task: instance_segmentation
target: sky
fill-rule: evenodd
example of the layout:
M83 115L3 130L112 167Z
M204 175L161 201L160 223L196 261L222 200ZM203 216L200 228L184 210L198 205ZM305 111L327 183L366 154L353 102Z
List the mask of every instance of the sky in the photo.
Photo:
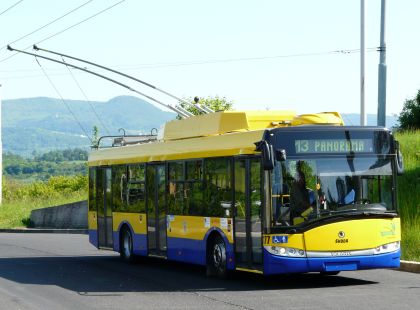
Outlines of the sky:
M42 96L69 99L105 101L119 95L138 95L124 88L78 70L69 69L62 65L39 59L40 67L34 57L7 51L5 46L13 41L12 47L32 52L31 44L101 64L134 76L179 97L194 97L221 96L234 102L234 109L241 110L269 109L274 110L294 110L298 113L311 113L323 111L338 111L342 113L359 113L360 107L360 0L354 0L258 0L167 1L119 0L2 0L0 4L0 79L2 100ZM420 39L418 41L420 0L388 0L386 17L387 73L387 115L399 114L406 99L413 98L420 88ZM379 55L375 48L379 46L381 0L366 0L366 113L377 113L377 83ZM138 83L107 73L111 77L168 104L174 104L176 101ZM105 73L90 66L66 60L70 63ZM52 21L80 6L80 8L55 22ZM55 56L38 52L47 57Z

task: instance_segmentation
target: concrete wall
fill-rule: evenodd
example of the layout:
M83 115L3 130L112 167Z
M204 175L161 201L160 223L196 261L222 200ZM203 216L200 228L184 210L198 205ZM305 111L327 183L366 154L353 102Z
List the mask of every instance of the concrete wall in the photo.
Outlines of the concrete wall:
M88 229L87 216L87 200L81 201L64 205L34 210L31 212L30 219L30 227L35 228L47 228L70 229Z

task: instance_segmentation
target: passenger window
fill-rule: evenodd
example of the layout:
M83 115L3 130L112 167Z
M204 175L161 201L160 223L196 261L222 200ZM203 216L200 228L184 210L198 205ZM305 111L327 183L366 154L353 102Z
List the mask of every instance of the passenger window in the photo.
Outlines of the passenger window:
M205 159L205 178L204 201L205 206L206 204L208 216L220 217L224 217L225 215L223 204L232 204L233 197L231 176L232 166L231 159L225 158L217 158L213 159Z
M145 164L138 164L134 165L129 165L128 168L127 193L128 212L135 212L146 213L146 201L145 192L146 194L145 185Z
M169 171L168 180L168 206L169 214L174 215L179 215L188 214L188 210L185 209L184 196L185 198L184 177L184 162L170 162L168 166Z

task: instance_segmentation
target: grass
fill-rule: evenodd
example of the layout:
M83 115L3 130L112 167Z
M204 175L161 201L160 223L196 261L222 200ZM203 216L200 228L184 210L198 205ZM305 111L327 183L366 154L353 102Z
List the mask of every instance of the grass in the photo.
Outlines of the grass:
M405 223L403 220L402 227L402 259L410 261L416 261L420 262L420 219L415 222Z
M420 261L420 130L414 131L396 132L396 139L400 142L401 148L404 158L404 163L405 171L404 175L398 177L398 199L401 216L402 226L402 259L416 261Z
M60 205L64 204L78 201L85 200L87 196L87 192L77 192L68 195L64 197L56 197L47 199L43 198L33 199L26 199L17 201L7 202L3 203L0 208L0 228L16 228L25 227L29 224L29 220L31 211L36 209Z

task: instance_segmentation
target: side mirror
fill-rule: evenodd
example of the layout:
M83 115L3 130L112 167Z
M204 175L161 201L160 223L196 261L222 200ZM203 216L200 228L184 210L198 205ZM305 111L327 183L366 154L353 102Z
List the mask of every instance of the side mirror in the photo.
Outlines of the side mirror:
M400 150L400 146L399 141L396 141L395 139L395 147L396 157L397 175L401 176L402 174L403 176L404 170L403 156Z
M286 150L282 149L276 149L275 152L275 157L277 161L285 161L286 159Z
M274 155L273 146L266 141L263 141L265 140L255 143L257 147L256 149L257 151L261 151L262 155L263 167L264 170L272 170L274 167Z

